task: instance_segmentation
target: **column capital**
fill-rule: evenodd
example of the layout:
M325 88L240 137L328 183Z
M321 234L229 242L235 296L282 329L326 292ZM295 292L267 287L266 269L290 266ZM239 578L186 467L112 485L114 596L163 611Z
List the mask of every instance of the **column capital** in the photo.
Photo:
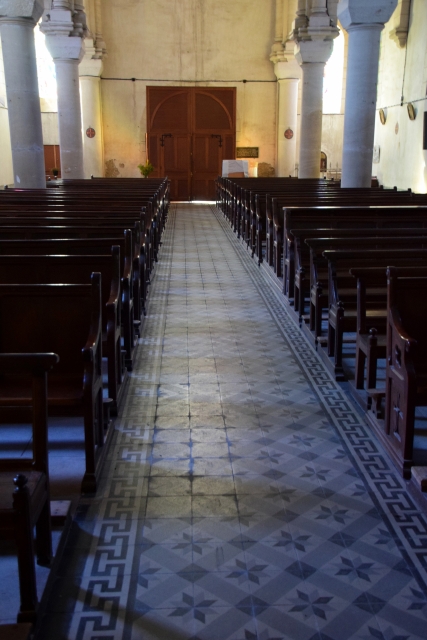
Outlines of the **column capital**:
M270 61L274 64L275 64L280 61L285 60L286 60L285 55L284 47L282 42L277 40L273 43L270 55Z
M75 23L76 16L78 13L78 20L82 20L81 16L81 12L74 12L61 6L66 4L64 0L59 8L54 8L49 11L44 12L41 26L41 30L46 37L46 45L54 61L59 60L75 60L79 62L82 60L85 50L82 37L84 30L81 22Z
M299 80L301 74L300 67L294 55L287 55L285 59L279 60L275 62L274 67L274 72L279 82L286 79L294 79Z
M85 38L85 53L79 66L79 75L81 76L100 77L102 73L103 67L103 62L101 58L97 57L97 53L95 45L93 38Z
M0 0L0 21L5 22L12 21L18 19L27 19L36 24L42 15L44 10L44 0Z
M320 63L325 64L331 55L333 48L333 40L303 40L296 43L295 48L295 58L299 65L310 63Z
M338 7L338 17L344 29L348 30L355 26L360 26L374 24L384 25L390 19L398 4L398 0L375 0L375 3L370 0L340 0Z
M295 42L310 40L331 40L338 36L339 30L329 14L326 0L311 0L311 7L306 6L305 0L299 0L296 18L293 24L292 35Z
M70 35L75 36L85 37L88 31L85 11L84 10L84 3L80 0L50 0L51 8L45 12L47 16L55 21L55 15L59 16L56 20L61 21L60 12L69 12L71 20L73 24Z

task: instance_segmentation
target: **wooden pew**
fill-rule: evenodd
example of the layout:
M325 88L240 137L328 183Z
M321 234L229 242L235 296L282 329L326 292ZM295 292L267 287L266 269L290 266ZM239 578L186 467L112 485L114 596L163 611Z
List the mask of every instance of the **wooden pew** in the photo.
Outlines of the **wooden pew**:
M0 214L0 239L4 240L19 239L48 239L99 238L104 237L111 238L118 234L129 233L127 225L119 224L112 226L89 224L82 221L80 225L76 223L72 225L64 224L57 225L51 224L43 225L41 221L31 225L25 224L13 225L5 224L5 219ZM144 241L142 237L139 222L134 222L130 235L132 243L133 286L134 321L137 332L141 321L142 315L146 316L147 278Z
M123 392L123 382L126 376L122 365L121 328L120 259L120 246L112 246L110 255L44 255L34 256L0 255L0 284L89 284L92 272L101 272L101 282L103 354L107 359L107 367L108 379L107 386L108 396L112 401L110 412L116 416Z
M374 289L386 293L386 268L382 267L362 267L350 269L350 274L357 279L357 316L356 341L355 378L354 382L356 389L365 389L365 365L366 367L366 390L368 394L367 408L371 407L372 393L377 387L377 364L379 359L386 358L386 345L385 324L379 328L377 323L373 327L368 314L368 307L367 300L370 290ZM385 320L386 314L386 301L385 299L381 315ZM382 306L378 299L378 306Z
M245 241L252 246L260 262L260 253L258 253L258 245L266 241L266 255L269 266L273 266L280 277L280 258L283 247L281 246L283 235L283 218L281 207L300 206L324 206L342 203L350 206L365 200L367 204L382 203L396 204L400 203L425 204L427 200L425 196L416 196L410 192L398 192L394 190L376 189L341 190L338 183L322 181L300 181L292 183L285 188L276 185L265 189L261 186L256 186L251 191L242 189L236 205L235 226L238 236L242 235ZM260 222L262 214L265 216L265 223ZM275 245L277 256L272 254ZM257 243L256 238L257 234L261 236Z
M310 249L308 243L311 239L322 238L341 239L368 238L393 238L414 235L414 229L408 228L372 228L372 223L368 220L369 228L364 228L362 220L358 227L341 229L342 228L313 228L291 229L289 233L292 238L293 251L292 256L294 263L294 309L301 325L306 310L305 303L310 300ZM327 271L327 266L325 261L324 279L325 277L324 290L326 293ZM317 278L321 280L322 276L319 272L319 264L317 264ZM314 320L310 328L314 330Z
M382 440L395 463L401 471L404 478L410 478L413 461L415 428L415 410L417 406L426 406L427 402L427 277L404 277L398 268L390 268L387 273L388 293L386 380L386 400L384 434Z
M369 235L369 230L362 231L357 237L342 236L334 230L330 235L322 238L316 237L305 238L305 244L309 246L310 254L310 315L309 326L316 339L320 339L321 331L322 313L330 304L329 294L330 272L325 252L331 250L344 250L355 252L365 249L398 249L405 246L419 248L427 244L427 229L424 235L409 235L402 236L397 234ZM344 271L343 277L347 282L347 289L355 291L355 283L348 279L348 273ZM361 254L354 253L354 257ZM405 245L401 244L404 239ZM408 234L411 230L406 230Z
M399 192L395 189L386 190L379 188L375 189L341 190L338 183L332 181L318 180L273 179L245 179L226 180L230 186L231 199L234 210L231 216L232 224L239 238L242 234L244 240L252 250L252 255L257 255L259 264L262 260L262 243L266 242L268 264L272 264L273 213L275 217L274 229L276 248L276 256L274 263L276 274L280 276L282 246L281 241L282 224L276 220L276 215L281 217L280 204L292 205L293 200L299 207L304 203L315 206L338 203L352 205L356 202L394 204L400 203L427 204L426 196L412 194L411 191ZM264 209L266 213L266 223L261 222Z
M389 207L379 206L359 207L333 206L321 208L310 207L306 208L292 208L284 210L284 222L285 232L283 262L284 269L283 280L283 287L284 293L290 303L294 301L295 257L295 249L291 229L297 229L301 232L319 228L334 230L328 235L333 235L335 230L356 228L367 229L395 229L400 228L427 229L427 208L399 206ZM300 264L306 268L308 264Z
M343 367L343 342L345 333L355 333L357 328L357 295L356 282L350 274L350 269L362 266L386 266L390 264L396 264L404 266L421 266L427 262L427 249L422 249L423 243L410 245L407 238L400 248L392 249L369 249L363 248L351 250L341 249L324 251L323 254L328 262L329 281L328 286L328 334L327 343L328 355L333 361L333 370L337 379L345 379ZM382 288L378 289L373 286L366 298L367 314L371 327L377 328L384 324L385 320L384 306L385 292Z
M0 394L2 401L0 407L0 416L3 422L8 420L7 410L4 406L4 380L13 377L19 385L25 385L32 406L30 419L32 423L33 445L31 458L1 458L0 463L0 539L15 540L17 548L19 580L21 601L18 622L31 623L36 621L38 604L36 581L33 534L35 527L38 564L49 566L52 558L52 551L47 433L47 375L57 363L59 358L55 353L1 353L0 358Z
M39 215L38 211L32 211L32 216L19 215L18 219L4 214L0 207L0 239L60 238L84 238L113 237L118 234L125 233L128 228L132 231L133 261L134 277L133 290L135 322L141 323L142 315L146 316L147 286L149 279L149 267L147 260L151 247L147 243L147 238L141 230L140 222L128 217L122 217L118 219L101 217L70 217L66 215L49 217Z
M30 623L18 623L16 624L10 624L0 625L0 640L35 640L31 632L33 625Z
M236 225L238 236L241 234L245 241L249 241L250 237L255 235L252 226L256 225L256 220L259 215L257 211L260 201L263 201L265 213L265 222L269 218L270 212L273 208L273 204L279 201L283 197L288 204L294 203L298 204L302 198L309 197L311 202L315 198L319 198L332 197L338 191L336 183L328 183L325 181L311 181L307 184L300 184L296 181L284 191L282 186L269 187L265 188L257 186L250 190L241 189L240 204L236 209Z
M135 338L134 293L139 288L139 280L132 263L132 242L131 233L128 229L122 237L98 238L46 239L8 240L0 240L0 255L101 255L111 254L111 247L118 245L120 249L120 256L122 319L123 340L125 352L125 363L128 370L132 370L135 347L137 343Z
M23 190L10 192L0 192L0 211L8 215L16 215L65 216L70 215L108 217L114 216L118 218L131 218L132 224L136 221L140 222L141 229L145 237L145 255L146 267L148 275L152 269L157 256L162 226L161 212L153 205L152 198L141 206L141 200L140 196L125 199L126 192L121 191L117 193L111 190L100 193L98 189L86 189L71 196L66 193L60 195L44 190Z
M82 492L95 492L97 484L97 477L104 441L102 365L101 278L100 274L94 273L90 284L84 285L61 284L39 285L0 285L0 352L31 353L55 352L59 354L59 362L49 377L48 404L50 415L82 416L84 421L86 468L82 483ZM18 412L27 410L32 401L30 390L17 383L13 376L3 371L2 382L0 389L0 406L16 406Z
M354 389L356 397L360 403L361 394L356 391L365 389L365 364L366 366L366 388L367 398L366 405L369 410L370 406L378 419L383 415L381 404L384 395L384 389L377 390L377 360L386 358L386 325L379 330L371 326L367 313L367 294L372 288L386 290L387 282L387 270L383 267L370 266L366 267L352 268L349 273L357 280L357 321L356 344L356 355ZM399 267L399 277L427 277L427 267L410 267ZM385 299L383 307L383 316L387 317L387 302ZM408 255L408 262L412 257Z

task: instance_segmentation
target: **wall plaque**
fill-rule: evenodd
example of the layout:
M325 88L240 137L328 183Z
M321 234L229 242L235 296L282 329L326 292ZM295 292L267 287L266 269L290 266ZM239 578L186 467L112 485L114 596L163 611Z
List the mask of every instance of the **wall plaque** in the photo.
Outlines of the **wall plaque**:
M91 127L89 127L86 131L86 136L89 138L94 138L96 134L95 130Z
M237 147L236 152L236 158L258 158L259 156L259 148L257 147Z
M294 134L292 129L290 128L288 128L284 133L284 137L289 140L292 139Z

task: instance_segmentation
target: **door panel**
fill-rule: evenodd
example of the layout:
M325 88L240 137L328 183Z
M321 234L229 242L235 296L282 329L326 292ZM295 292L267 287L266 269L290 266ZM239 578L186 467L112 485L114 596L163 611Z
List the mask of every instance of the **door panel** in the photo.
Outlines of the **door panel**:
M188 132L191 128L191 96L188 92L187 88L175 88L157 87L152 90L147 101L148 105L150 121L149 120L150 130L163 132L176 131Z
M222 136L214 137L208 134L194 134L193 139L193 199L198 200L208 200L215 199L215 190L214 181L221 171L222 157Z
M60 152L59 145L44 145L45 169L46 176L53 178L52 169L56 168L59 169L58 177L61 177Z
M161 153L163 172L171 181L171 198L178 200L189 200L191 191L191 135L187 134L172 134L172 136L163 138L163 146L161 146Z
M171 198L176 200L215 199L214 181L220 173L223 159L231 159L235 157L235 127L236 117L235 88L163 87L147 87L147 126L148 156L155 167L155 176L167 175L171 181Z
M194 122L196 131L209 130L230 130L232 126L231 119L224 106L215 96L206 93L199 90L195 94L195 118Z

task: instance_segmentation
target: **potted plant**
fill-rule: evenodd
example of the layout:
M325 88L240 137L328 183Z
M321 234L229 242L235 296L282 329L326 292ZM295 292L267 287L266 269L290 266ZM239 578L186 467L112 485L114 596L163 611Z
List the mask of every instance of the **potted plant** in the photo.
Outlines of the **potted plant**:
M58 177L59 173L59 169L55 167L55 168L52 169L52 173L56 180Z
M153 172L155 168L154 167L151 163L147 157L147 159L144 165L139 163L138 168L143 176L146 178Z

